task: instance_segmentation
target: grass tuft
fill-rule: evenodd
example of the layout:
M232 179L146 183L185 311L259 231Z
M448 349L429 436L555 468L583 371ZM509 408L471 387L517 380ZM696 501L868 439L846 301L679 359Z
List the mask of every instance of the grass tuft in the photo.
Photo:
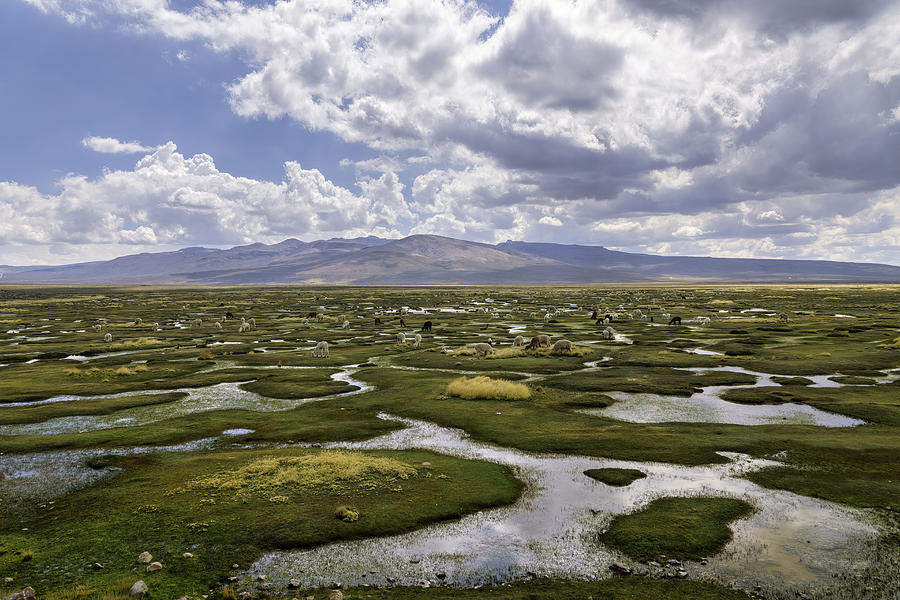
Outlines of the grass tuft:
M450 382L445 390L448 395L460 397L466 399L511 400L526 400L532 394L526 385L503 379L495 379L484 376L476 376L474 377L461 377Z

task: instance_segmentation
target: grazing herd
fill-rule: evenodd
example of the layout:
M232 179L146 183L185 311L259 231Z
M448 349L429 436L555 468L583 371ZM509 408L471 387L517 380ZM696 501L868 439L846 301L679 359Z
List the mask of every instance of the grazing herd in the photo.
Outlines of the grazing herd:
M591 310L590 319L603 328L599 333L604 341L615 341L621 339L610 324L624 320L654 322L654 317L637 308L628 312L620 305L620 313L596 309ZM551 345L550 335L541 334L533 336L528 343L523 335L516 335L511 344L512 348L530 351L548 348L550 354L572 354L575 350L574 343L567 339L558 339ZM321 323L327 321L335 323L343 330L351 330L351 321L343 315L337 316L327 316L321 311L310 311L305 318L300 319L300 328L309 328L311 319ZM413 349L421 350L423 341L422 333L432 333L435 324L429 319L422 323L419 332L410 337L404 332L397 332L395 338L397 346L404 346L411 341ZM493 340L489 337L486 342L471 343L471 350L476 358L498 357ZM550 308L540 313L530 313L532 319L542 319L544 323L557 323L556 317L565 312L572 312L568 307L562 310ZM660 307L657 317L670 326L681 326L685 323L681 316L673 316ZM319 340L311 351L311 357L329 358L329 342ZM256 318L239 317L237 332L246 333L256 328ZM698 316L690 318L685 322L706 327L710 325L713 318L718 319L717 313L710 316ZM408 309L401 308L394 322L404 329L408 328L405 317L410 315ZM225 321L238 319L232 312L225 312L222 319L214 322L215 330L223 330ZM190 328L204 327L200 317L189 320ZM93 331L101 332L105 325L105 319L98 319L98 323L92 326ZM103 335L104 342L111 343L114 336L108 332ZM781 313L777 316L782 323L790 320L786 313ZM491 318L499 317L499 313L486 309L480 309L490 314ZM374 325L383 325L382 317L374 316ZM132 324L138 326L143 324L142 318L136 318ZM160 331L159 323L152 323L153 331ZM510 356L502 352L499 356Z

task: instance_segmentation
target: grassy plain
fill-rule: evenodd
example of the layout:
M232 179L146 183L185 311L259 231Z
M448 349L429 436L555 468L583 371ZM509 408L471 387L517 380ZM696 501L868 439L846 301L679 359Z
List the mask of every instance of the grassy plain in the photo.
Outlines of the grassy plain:
M0 458L46 451L83 450L100 454L93 464L109 473L94 484L49 501L0 503L0 577L14 577L13 584L0 584L0 596L32 584L46 598L83 585L83 598L96 598L136 578L136 556L145 549L162 559L164 570L146 575L152 600L219 591L234 562L246 567L265 550L311 546L334 540L389 534L516 500L520 485L498 465L411 450L379 454L413 466L418 475L384 488L335 490L324 484L314 490L289 483L263 494L213 493L183 486L228 468L319 452L282 445L368 439L402 427L377 415L385 413L462 429L474 439L521 450L693 465L725 462L720 450L778 459L781 464L746 475L755 483L893 515L900 509L900 384L897 342L900 325L900 288L889 286L664 287L160 288L0 288ZM796 403L865 420L864 426L836 429L793 424L633 423L577 412L612 405L611 392L653 393L687 398L706 386L751 385L757 378L742 372L686 370L728 366L777 375L776 386L727 389L722 398L745 404ZM741 594L694 582L665 582L627 576L594 583L541 581L491 589L492 597L737 598ZM456 395L451 383L478 375L525 386L527 393ZM576 351L565 354L511 348L514 337L540 334L573 341ZM391 591L365 590L372 597L474 598L480 591L399 589ZM130 448L180 444L213 439L213 445L197 451L115 455ZM618 313L617 340L605 340L589 313ZM396 342L399 331L411 338L427 319L434 323L418 348ZM470 346L491 338L498 351L486 358L476 357ZM56 432L51 424L73 418L85 419L83 430ZM632 524L636 536L657 534L651 520ZM359 512L351 523L334 517L339 505ZM812 377L825 375L843 387L812 387ZM311 356L317 341L329 342L329 358ZM706 506L677 513L707 518L716 512ZM664 326L662 314L681 315L684 326ZM257 320L250 332L238 333L240 317ZM627 318L637 308L655 321ZM690 320L713 315L709 327ZM0 495L15 477L0 478Z

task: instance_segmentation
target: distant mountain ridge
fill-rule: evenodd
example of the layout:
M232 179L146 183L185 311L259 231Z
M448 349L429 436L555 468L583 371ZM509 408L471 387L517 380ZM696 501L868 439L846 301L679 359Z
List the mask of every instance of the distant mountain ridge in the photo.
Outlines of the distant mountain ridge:
M170 252L134 254L109 260L56 266L0 267L1 283L68 284L177 284L182 285L313 284L371 285L384 284L527 284L691 281L706 282L844 282L877 283L900 282L900 267L892 265L827 261L666 256L621 252L598 246L571 245L509 241L494 245L432 235L414 235L400 239L366 237L350 239L336 238L306 242L291 238L272 245L257 243L225 249L192 247Z

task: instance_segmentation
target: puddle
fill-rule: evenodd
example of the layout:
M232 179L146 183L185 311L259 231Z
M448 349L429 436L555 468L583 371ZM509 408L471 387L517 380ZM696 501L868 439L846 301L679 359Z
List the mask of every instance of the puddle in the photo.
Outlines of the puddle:
M635 393L614 391L604 393L618 402L607 407L596 409L581 409L576 412L636 423L685 422L724 423L746 425L795 424L831 427L850 427L865 424L863 420L825 411L803 404L792 403L752 405L729 402L719 396L729 389L780 386L772 380L775 375L752 371L739 367L726 366L707 368L698 367L681 369L696 372L725 371L754 375L758 380L752 385L708 386L689 397L670 396L648 393ZM842 387L839 383L829 380L836 375L805 376L814 382L810 387Z
M724 356L724 353L717 352L700 348L683 348L682 351L688 353L700 355L717 356Z
M166 404L142 406L120 410L108 415L66 416L35 423L0 425L0 435L51 435L63 433L77 433L126 426L138 426L206 411L237 409L261 412L273 412L290 410L309 402L321 401L350 396L370 391L372 387L353 378L358 365L351 365L330 376L332 380L346 383L358 387L351 391L312 398L284 399L269 398L240 388L242 384L251 381L221 383L205 387L158 390L152 393L184 392L188 395L180 400ZM16 406L23 406L97 398L123 397L148 394L146 391L134 391L115 395L91 397L63 396L40 401L12 404Z
M122 456L155 452L190 452L212 449L219 440L213 437L199 440L176 445L107 449L68 450L4 456L0 464L0 502L6 507L25 506L61 497L76 490L95 484L113 472L113 469L93 469L86 464L92 458L108 455Z
M275 583L298 577L303 586L344 585L421 585L424 580L438 585L437 573L444 574L444 585L467 586L523 579L533 576L593 580L610 576L609 565L623 557L597 543L597 536L617 514L633 511L662 496L707 495L737 497L756 505L758 512L735 525L735 539L706 566L686 562L691 577L720 582L733 587L758 585L792 591L855 585L830 576L835 571L849 571L868 558L865 547L877 531L861 519L861 514L829 503L780 491L767 490L739 477L744 473L777 463L734 453L723 453L731 460L727 464L692 467L572 456L536 455L472 441L464 432L421 421L379 415L406 424L406 428L365 442L325 444L328 448L369 449L426 449L459 457L483 459L512 467L526 486L523 496L512 506L482 511L455 521L433 525L401 535L330 544L308 550L267 553L244 574L255 579L262 574ZM582 475L585 469L602 467L637 468L648 476L624 488L609 487ZM646 567L624 560L639 572L646 572Z

